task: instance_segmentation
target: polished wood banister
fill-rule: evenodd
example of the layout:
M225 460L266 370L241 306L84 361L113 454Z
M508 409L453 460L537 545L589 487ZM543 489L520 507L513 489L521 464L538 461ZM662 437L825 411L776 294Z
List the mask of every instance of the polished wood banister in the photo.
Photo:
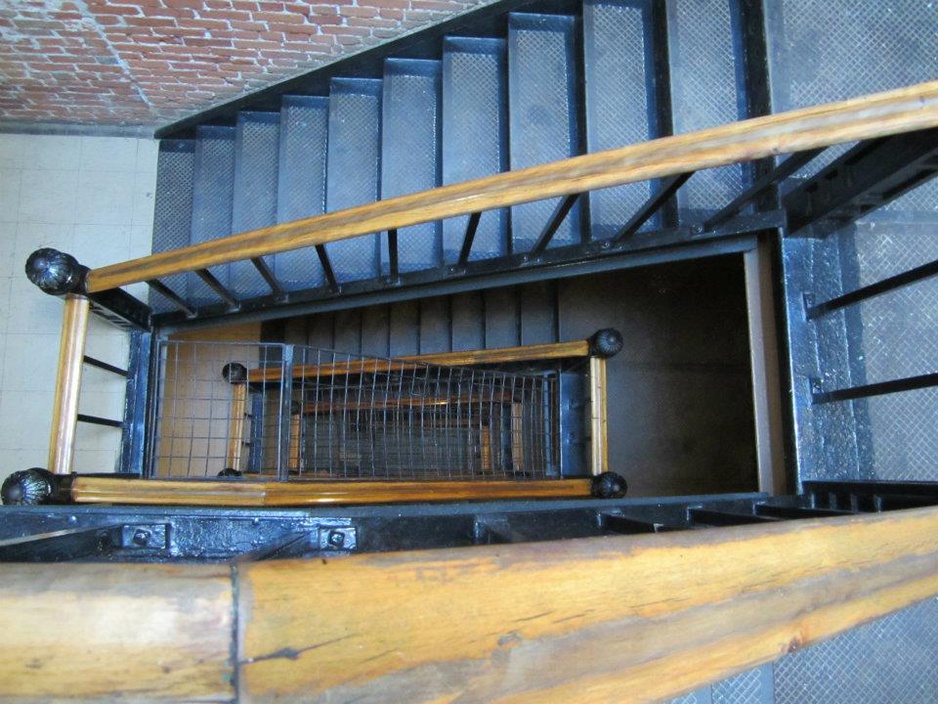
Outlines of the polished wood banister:
M122 697L178 701L400 701L625 702L670 699L938 594L938 507L888 513L677 533L377 554L322 560L266 561L232 566L81 564L0 565L0 626L6 646L0 650L0 699L37 702L65 698L106 701Z
M938 126L938 80L849 100L761 117L517 170L238 234L92 270L86 277L87 292L92 293L236 261L334 242L361 235L393 230L421 223L558 196L574 194L639 181L660 178L777 155Z
M558 343L546 343L524 346L399 356L393 359L359 359L318 364L302 364L293 366L293 379L300 379L337 376L399 372L419 369L427 365L450 366L468 366L554 360L587 357L591 354L590 340L575 340ZM268 382L281 380L283 371L279 366L250 369L247 373L247 382Z
M68 480L67 496L73 503L88 504L172 505L229 507L283 507L378 504L444 501L563 498L590 498L592 479L399 481L291 478L290 482L230 480L142 479L75 475Z

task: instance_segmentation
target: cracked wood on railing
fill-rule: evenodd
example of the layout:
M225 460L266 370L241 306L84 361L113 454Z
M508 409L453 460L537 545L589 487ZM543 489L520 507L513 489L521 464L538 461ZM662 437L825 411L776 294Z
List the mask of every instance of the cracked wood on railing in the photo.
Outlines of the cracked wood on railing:
M0 698L30 701L71 698L101 702L122 698L154 700L335 701L649 701L674 697L938 594L938 507L908 511L667 534L377 554L319 560L272 561L225 566L167 565L5 565L0 568Z
M499 174L251 231L96 269L88 273L86 284L91 293L226 263L338 241L344 239L472 213L628 183L666 177L781 154L938 126L938 80L845 101L770 115Z

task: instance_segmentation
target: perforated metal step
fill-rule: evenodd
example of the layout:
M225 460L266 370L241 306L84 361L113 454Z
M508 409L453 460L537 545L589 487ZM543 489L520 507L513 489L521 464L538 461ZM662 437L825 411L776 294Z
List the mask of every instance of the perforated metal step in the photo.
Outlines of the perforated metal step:
M326 211L336 211L377 200L379 192L381 129L381 103L382 81L371 79L342 79L332 80L329 107L329 127ZM379 252L377 235L369 235L327 245L326 249L339 282L379 276Z
M235 127L213 126L199 126L196 137L191 234L190 243L197 244L232 234L232 216L235 164L235 147L236 131ZM197 305L218 302L218 296L193 273L187 276L186 297L189 302ZM228 279L228 266L212 268L212 274L222 282Z
M731 2L700 2L696 0L668 0L668 32L674 133L683 133L731 122L744 117L737 80L736 44L733 33L733 11ZM730 201L742 189L743 171L739 165L697 172L678 193L678 202L683 222L698 222Z
M236 129L235 174L234 181L232 226L233 232L243 232L276 224L280 123L280 113L242 112L239 116ZM269 292L269 288L255 267L249 261L233 262L229 269L228 285L234 295L239 298L259 296Z
M506 44L502 39L484 38L459 38L449 37L443 43L442 80L442 169L443 183L454 183L495 174L507 169L507 125ZM507 254L508 210L488 211L481 216L474 237L469 260L490 258ZM457 261L466 231L468 217L448 219L443 225L443 245L446 263Z
M385 64L382 106L382 156L381 195L383 199L433 188L440 184L440 127L441 69L439 61L390 59ZM398 271L410 271L437 267L442 264L441 226L437 221L403 229L398 234ZM391 235L384 233L380 238L382 274L392 273Z
M510 165L513 170L565 158L577 153L578 138L576 108L576 59L575 18L568 16L515 13L509 16L508 55L509 75ZM528 251L535 245L558 203L559 198L513 207L512 212L512 247L515 252ZM552 246L570 244L579 240L579 205L575 206L553 237Z
M325 211L327 145L328 141L328 99L323 97L299 96L285 96L282 100L281 116L277 216L277 222L286 222L321 214ZM324 283L323 271L318 258L312 248L279 254L273 257L273 270L282 286L289 291L316 286Z
M583 39L585 86L587 151L595 152L644 141L657 136L652 128L655 108L650 75L652 68L649 9L633 3L604 0L585 0L583 7ZM591 229L594 240L613 237L651 195L650 183L643 182L591 193L590 199ZM661 224L657 215L644 225L646 229Z
M195 158L195 142L191 140L163 140L160 145L158 164L152 239L152 252L157 253L183 247L189 244L192 221L193 186ZM150 290L149 305L157 312L174 310L175 306L158 293ZM165 283L180 294L185 292L186 276L178 275L165 278Z

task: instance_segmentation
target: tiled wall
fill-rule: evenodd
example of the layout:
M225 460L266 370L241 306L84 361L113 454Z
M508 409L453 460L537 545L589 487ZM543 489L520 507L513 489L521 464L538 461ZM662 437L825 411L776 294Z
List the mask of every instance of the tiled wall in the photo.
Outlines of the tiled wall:
M30 252L45 245L73 254L83 264L94 267L149 253L151 236L157 154L157 143L151 140L101 137L0 134L0 479L16 469L47 465L48 442L63 302L41 292L26 279L23 266ZM117 459L120 432L115 429L79 424L75 467L77 471L113 471ZM121 378L86 366L80 408L82 413L120 419L123 405L123 384ZM95 317L90 324L87 354L119 366L126 366L127 335Z

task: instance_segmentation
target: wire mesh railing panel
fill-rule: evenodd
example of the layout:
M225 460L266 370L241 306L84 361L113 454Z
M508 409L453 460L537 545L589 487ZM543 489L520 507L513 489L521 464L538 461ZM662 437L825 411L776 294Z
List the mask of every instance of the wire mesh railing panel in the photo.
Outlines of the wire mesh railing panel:
M519 479L558 476L556 421L553 409L555 377L552 373L518 374L468 367L449 367L359 356L290 345L168 341L159 344L159 394L151 476L170 478L215 477L225 469L260 478L434 479Z
M280 463L278 442L268 442L280 433L279 402L282 394L280 384L251 384L248 379L249 370L263 369L277 376L283 376L283 345L180 341L169 340L160 342L158 350L158 400L150 475L161 478L185 478L214 477L226 469L276 473Z
M291 472L308 477L431 479L515 478L544 477L551 473L549 408L545 405L551 382L550 377L513 374L470 368L433 366L389 360L359 358L332 352L304 348L297 351L293 390L297 451L292 458Z

